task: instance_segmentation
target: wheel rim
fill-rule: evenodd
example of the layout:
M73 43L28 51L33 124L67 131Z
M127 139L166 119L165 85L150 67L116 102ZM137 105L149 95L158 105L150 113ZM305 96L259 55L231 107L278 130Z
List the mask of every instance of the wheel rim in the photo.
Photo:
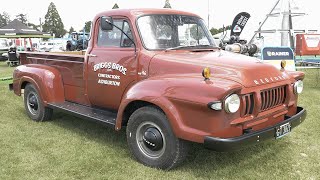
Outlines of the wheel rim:
M157 158L161 157L164 153L166 148L166 140L161 129L155 123L151 122L145 122L141 124L140 124L136 132L136 140L139 148L142 153L146 156L150 158Z
M38 96L34 93L32 92L28 94L27 99L27 105L29 112L33 115L37 115L39 111L39 101Z

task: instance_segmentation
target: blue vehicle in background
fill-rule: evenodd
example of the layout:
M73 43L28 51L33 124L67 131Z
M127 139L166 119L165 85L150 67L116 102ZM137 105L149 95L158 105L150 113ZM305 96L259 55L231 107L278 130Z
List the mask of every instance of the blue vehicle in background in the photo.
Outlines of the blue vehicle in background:
M89 33L78 32L74 32L70 34L66 45L66 50L69 51L80 51L86 49L87 49L89 36Z

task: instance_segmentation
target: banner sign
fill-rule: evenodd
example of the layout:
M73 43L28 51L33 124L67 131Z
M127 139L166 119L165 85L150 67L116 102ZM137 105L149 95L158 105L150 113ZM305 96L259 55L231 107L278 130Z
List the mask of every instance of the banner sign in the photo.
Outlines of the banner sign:
M235 17L231 27L231 34L229 35L234 36L240 36L240 35L244 28L246 24L250 17L251 17L249 13L245 12L242 12L240 13Z
M315 48L319 47L320 39L320 35L311 34L309 35L304 35L306 43L306 45L310 48Z
M264 47L262 50L261 59L266 63L271 64L275 66L280 69L281 67L281 61L284 60L286 61L286 68L284 69L294 71L297 69L295 68L294 55L293 50L289 47Z
M264 47L262 51L262 60L294 60L294 54L291 48L289 47Z

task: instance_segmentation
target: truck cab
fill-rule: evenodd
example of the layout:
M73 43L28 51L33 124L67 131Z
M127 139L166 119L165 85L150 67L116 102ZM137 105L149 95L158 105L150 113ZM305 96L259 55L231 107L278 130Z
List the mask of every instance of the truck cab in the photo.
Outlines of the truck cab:
M114 10L98 13L94 19L87 51L84 56L80 55L23 52L20 56L22 65L15 69L13 83L11 87L17 95L23 95L26 109L30 118L36 121L50 120L53 110L66 112L79 117L93 120L112 127L117 131L125 129L130 150L138 161L148 166L164 169L170 169L183 162L187 154L189 142L203 143L205 147L218 151L226 151L235 150L251 144L256 144L268 139L278 139L290 133L292 129L304 121L307 111L297 105L298 94L302 92L304 73L300 72L287 71L283 63L280 70L255 58L223 51L215 44L209 31L200 17L191 13L167 9L131 9L127 10Z

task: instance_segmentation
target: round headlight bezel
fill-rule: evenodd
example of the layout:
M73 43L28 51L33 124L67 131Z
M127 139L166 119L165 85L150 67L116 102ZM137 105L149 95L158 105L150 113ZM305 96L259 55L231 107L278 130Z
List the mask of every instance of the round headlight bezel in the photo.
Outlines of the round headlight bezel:
M227 113L236 113L240 108L240 103L241 103L239 95L235 94L232 94L228 96L225 99L224 104L224 108Z
M302 93L304 85L303 86L303 81L301 80L299 80L295 82L294 85L294 92L295 94L299 94Z

